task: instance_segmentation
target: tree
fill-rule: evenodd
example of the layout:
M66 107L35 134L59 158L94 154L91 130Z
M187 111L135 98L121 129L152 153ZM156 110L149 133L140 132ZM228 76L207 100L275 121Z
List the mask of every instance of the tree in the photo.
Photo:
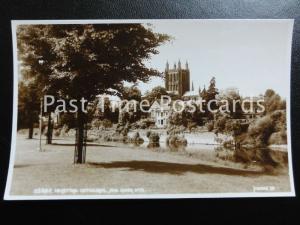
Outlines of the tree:
M58 85L60 85L49 79L53 72L50 66L57 60L54 47L50 44L46 35L50 28L50 26L40 25L24 25L18 26L17 33L18 59L20 63L21 73L22 75L20 79L28 82L34 82L35 87L36 95L40 95L35 99L36 103L34 104L40 104L40 99L46 94L54 96L59 99L59 94L56 87ZM43 114L48 116L47 135L47 144L51 144L52 140L53 132L53 124L51 114L55 109L56 105L54 104L50 107L48 107L47 113Z
M138 87L134 85L130 87L124 87L124 88L122 92L122 99L130 101L131 100L135 100L139 102L141 101L141 92L138 88Z
M170 125L177 126L186 126L187 123L186 118L183 117L183 113L177 112L172 112L169 117L169 121Z
M256 146L260 146L265 147L269 144L269 140L272 134L277 132L281 133L285 133L286 131L286 114L284 110L277 110L260 118L255 121L253 122L255 123L250 124L248 131L249 131L249 136L253 139Z
M203 100L205 100L204 104L203 102L203 107L202 107L205 112L205 116L211 119L213 118L213 115L210 110L215 110L219 107L217 107L217 103L215 102L217 94L219 93L217 88L216 87L216 81L215 77L212 77L210 81L210 83L208 88L207 91L205 87L204 87L200 95ZM210 104L210 109L209 111L208 104Z
M78 103L83 98L89 102L94 100L98 94L120 94L125 82L135 83L139 81L146 82L153 76L163 76L157 70L145 67L145 61L150 59L151 56L158 53L157 47L169 40L169 36L162 34L155 33L149 28L141 24L70 24L66 25L25 25L23 28L32 33L42 40L41 50L33 52L33 59L43 60L47 71L47 79L59 95L63 97L77 100ZM77 150L76 163L84 163L84 153L83 149L84 137L84 129L87 118L86 115L78 104L77 118L76 116L78 133L76 142L77 144ZM30 60L26 60L25 66L31 66ZM35 32L36 27L40 27L42 31ZM36 45L29 41L28 45Z
M155 100L160 100L162 95L168 95L167 91L164 87L159 86L155 87L151 90L152 91L146 93L145 95L145 99L147 99L150 103L150 105L151 103L152 105Z
M123 122L128 122L132 123L135 122L141 118L142 112L140 109L139 104L141 101L141 91L134 85L130 87L124 87L124 88L122 92L122 100L126 100L129 102L127 103L124 102L124 103L122 107L123 109L128 103L128 110L123 111L119 112L123 115L120 116L124 118Z
M229 119L227 115L222 115L224 116L219 116L217 120L216 119L214 126L216 135L217 134L220 133L218 132L222 133L224 132L226 127L226 123Z
M273 90L271 89L267 89L265 93L264 98L265 114L268 114L273 112L277 110L286 109L286 104L285 100L282 100L280 96Z
M206 92L206 102L208 102L212 100L215 100L216 99L216 95L219 93L217 88L216 87L216 81L215 77L212 77L210 81L209 87L208 88ZM211 107L212 111L213 110L217 109L217 107L216 103L212 102Z
M60 114L59 127L63 127L65 125L69 128L67 129L72 129L76 128L76 119L74 113L66 112L68 113L62 113Z
M29 128L28 138L31 139L33 138L33 134L34 124L38 122L40 107L40 102L37 87L34 83L35 82L27 82L27 84L23 83L25 82L20 82L19 85L18 92L19 90L18 99L18 129L25 128Z
M177 126L183 126L187 128L191 131L191 129L196 127L199 125L203 125L203 117L204 113L200 111L199 107L197 107L196 103L190 103L194 106L192 107L192 106L186 105L183 111L181 112L172 112L168 118L170 125ZM195 110L193 110L193 108L194 107Z
M218 102L221 102L219 103L224 105L219 108L229 109L227 110L229 111L225 114L228 114L231 118L236 119L237 119L241 118L243 113L242 106L242 99L240 95L238 90L234 88L229 88L219 94L218 98Z

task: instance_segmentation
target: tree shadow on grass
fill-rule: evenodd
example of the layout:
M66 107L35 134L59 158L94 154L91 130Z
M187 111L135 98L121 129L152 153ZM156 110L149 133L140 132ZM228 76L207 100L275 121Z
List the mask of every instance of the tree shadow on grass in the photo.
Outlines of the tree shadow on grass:
M200 174L218 174L236 176L258 176L266 173L262 171L254 171L238 169L208 165L200 164L185 164L165 162L151 161L113 161L115 162L105 163L89 162L88 164L93 167L100 168L126 168L130 171L142 171L150 173L167 173L173 175L182 175L187 172L192 172Z
M53 143L50 145L59 146L75 146L75 143ZM107 145L92 143L88 143L87 146L92 146L107 147L116 147L112 145Z

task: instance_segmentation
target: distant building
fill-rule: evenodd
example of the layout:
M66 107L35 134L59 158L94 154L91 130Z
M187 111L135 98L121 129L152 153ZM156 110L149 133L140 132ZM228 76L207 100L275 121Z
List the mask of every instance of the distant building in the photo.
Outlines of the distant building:
M191 100L196 102L200 100L201 96L200 98L200 94L199 91L195 91L194 88L193 81L192 84L192 90L190 91L185 92L183 96L182 97L183 100L185 101L189 101Z
M156 100L152 105L149 110L150 116L155 122L155 126L158 128L164 128L166 127L168 123L168 119L171 112L171 110L170 106L162 105L160 105Z
M165 87L168 93L175 94L181 97L183 96L185 92L190 91L190 72L188 67L188 63L186 62L185 68L183 68L182 69L180 60L179 59L178 66L175 63L174 66L171 70L169 67L169 63L168 62L166 63L165 74Z

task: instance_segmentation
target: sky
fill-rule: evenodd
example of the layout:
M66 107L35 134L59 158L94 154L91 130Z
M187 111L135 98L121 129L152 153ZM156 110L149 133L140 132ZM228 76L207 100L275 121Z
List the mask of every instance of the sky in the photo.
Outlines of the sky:
M193 81L195 89L207 87L210 79L215 76L218 90L224 90L228 88L239 88L239 93L243 96L256 96L264 93L266 89L271 88L285 98L289 95L290 63L291 40L293 20L161 20L151 22L151 28L154 32L165 33L172 36L173 40L159 47L159 53L146 62L147 66L158 69L160 71L164 71L167 60L171 67L180 60L183 66L188 62L190 70L191 81ZM149 83L139 83L138 86L141 90L144 93L156 86L164 86L164 81L159 78L153 78Z

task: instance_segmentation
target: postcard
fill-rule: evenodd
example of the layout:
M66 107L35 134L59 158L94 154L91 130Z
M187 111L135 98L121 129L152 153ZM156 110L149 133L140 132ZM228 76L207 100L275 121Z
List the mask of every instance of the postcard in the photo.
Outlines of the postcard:
M4 200L90 199L186 198L272 197L281 196L295 196L292 165L292 155L290 129L290 77L293 19L178 19L154 20L13 20L12 27L14 66L14 96L13 127L9 170Z

